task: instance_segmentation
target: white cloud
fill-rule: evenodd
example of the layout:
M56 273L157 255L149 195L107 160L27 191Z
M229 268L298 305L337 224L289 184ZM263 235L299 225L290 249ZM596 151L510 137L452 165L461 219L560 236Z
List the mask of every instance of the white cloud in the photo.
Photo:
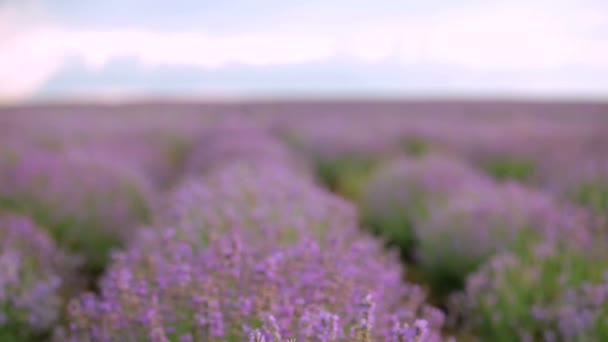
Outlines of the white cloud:
M45 18L44 13L35 3L23 2L19 6L9 5L0 5L0 103L18 100L44 82L58 66L58 60L38 58L45 53L43 45L39 47L22 44L29 39L23 29Z
M89 66L96 68L103 66L110 59L117 56L131 56L139 58L145 66L154 66L171 64L196 66L206 68L218 68L230 63L239 63L262 66L267 65L311 62L327 58L334 53L334 45L332 41L322 36L295 34L249 34L221 37L189 32L179 33L169 33L133 30L106 30L102 31L76 32L54 32L43 39L65 43L65 54L82 55Z
M62 61L57 54L56 47L47 45L46 42L42 41L32 44L26 34L19 37L9 38L8 41L0 45L0 102L6 102L17 101L28 95L44 83L61 65Z
M53 24L50 20L41 20L34 27L31 20L24 21L24 13L9 7L0 7L0 100L13 101L25 99L45 83L65 62L68 57L80 57L90 70L99 70L113 58L127 56L136 58L144 68L153 69L162 65L185 65L203 68L220 68L232 63L260 66L307 63L339 58L377 64L398 60L405 65L432 68L439 65L457 70L517 70L521 72L551 70L568 67L575 71L582 68L608 72L608 13L566 1L536 5L521 1L501 4L478 4L443 10L436 7L400 15L387 11L387 21L380 17L376 26L367 21L363 26L353 22L345 23L337 30L320 29L307 22L309 29L302 32L300 22L293 25L301 29L294 33L289 25L280 28L272 27L255 34L245 32L228 35L211 35L196 31L167 32L160 29L126 29L102 27L86 30L78 30ZM532 83L541 88L550 86L550 82L539 80ZM568 82L561 82L560 87L565 88ZM520 84L520 89L528 89L525 84ZM605 83L593 83L602 88ZM604 37L598 36L597 32L604 32ZM573 84L572 89L582 88ZM495 84L504 84L502 79Z
M86 66L93 70L101 69L112 58L126 56L137 58L146 67L152 68L162 65L186 65L204 68L219 68L231 63L237 63L258 66L304 63L327 59L334 54L336 45L330 38L318 35L280 33L256 34L247 34L221 37L189 32L177 33L169 33L139 30L106 30L74 31L49 27L20 34L7 43L0 46L0 86L5 90L1 96L12 98L24 98L40 86L60 67L67 57L77 56L82 58Z

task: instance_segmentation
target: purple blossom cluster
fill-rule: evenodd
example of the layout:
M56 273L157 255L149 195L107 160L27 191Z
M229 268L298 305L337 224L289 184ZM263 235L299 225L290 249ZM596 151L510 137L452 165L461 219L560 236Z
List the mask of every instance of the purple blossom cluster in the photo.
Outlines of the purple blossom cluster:
M75 147L76 144L68 143L64 149L71 153L85 153L93 155L98 159L112 161L116 164L119 163L123 169L126 168L130 169L132 173L138 173L148 179L154 186L166 184L174 180L175 176L178 172L179 164L184 143L180 141L166 141L157 138L160 142L156 141L148 142L153 139L142 136L127 136L129 137L116 136L110 141L95 141L81 142Z
M48 236L44 230L38 226L29 218L14 214L0 213L0 341L28 341L49 332L60 319L64 302L70 291L75 291L77 287L75 272L79 260L61 251Z
M569 199L573 202L586 207L599 216L605 219L608 218L608 158L590 158L582 161L574 167L561 168L561 172L553 172L558 174L553 176L546 186L559 196Z
M293 241L299 237L313 236L321 241L328 235L341 235L354 236L358 235L357 224L358 217L353 205L340 198L317 187L310 178L301 177L290 168L274 164L244 164L236 163L227 166L202 178L191 178L186 180L169 196L163 217L157 218L158 222L176 227L183 235L192 237L193 241L204 239L235 229L245 228L250 239L275 242L280 241L286 242Z
M364 210L372 215L381 215L387 212L398 210L403 211L413 210L418 212L412 212L413 219L421 219L420 215L425 215L425 207L446 201L451 194L459 192L462 188L469 188L478 184L482 186L490 180L462 161L448 156L440 155L429 155L419 159L399 159L391 162L376 171L366 186L364 201Z
M282 143L267 133L263 127L240 116L237 121L228 119L210 127L204 131L194 147L186 167L186 173L195 175L207 172L214 168L222 168L225 164L236 163L275 163L284 167L290 166L297 170L306 170L306 165L298 158Z
M342 115L316 115L312 113L295 117L276 117L274 124L276 132L298 148L299 152L311 159L322 160L335 160L347 158L365 159L390 156L399 151L399 141L405 126L400 124L404 122L400 119L396 120L386 117L381 120L375 120L371 117L364 117L353 115L346 117Z
M337 240L330 246L324 247L314 240L302 239L288 248L278 245L261 248L247 244L238 230L221 237L208 247L197 252L188 243L166 237L164 250L171 250L171 255L149 254L142 263L140 251L133 249L117 256L107 276L103 281L101 297L86 295L70 304L71 327L69 336L76 341L196 341L243 341L251 334L258 334L267 341L282 341L291 338L306 341L415 341L405 335L417 330L398 324L424 318L427 325L418 333L426 334L424 341L436 341L441 337L436 333L444 318L441 312L424 304L424 294L419 287L402 283L399 265L389 258L378 258L381 252L377 244L365 240L347 244Z
M542 242L511 252L496 255L477 272L467 279L465 291L452 296L453 316L461 315L466 328L483 338L491 338L497 341L602 341L608 338L608 260L604 243L584 250L560 243Z
M418 239L417 254L420 265L430 277L432 283L440 283L452 279L460 285L466 275L473 271L494 254L512 249L523 241L527 243L536 240L544 241L567 240L569 244L581 247L588 246L594 241L589 228L590 218L586 212L574 207L561 204L545 193L527 188L518 183L509 182L496 184L488 183L484 185L464 189L453 195L444 207L434 207L428 219L415 227L415 232Z
M7 123L3 128L7 128L0 137L0 146L29 145L37 149L57 151L70 151L75 149L87 154L93 154L98 158L108 158L148 177L156 185L166 185L180 175L184 158L194 140L206 126L210 116L204 115L177 113L173 110L172 115L158 114L163 108L125 110L120 113L106 113L98 108L93 108L91 114L81 110L75 111L71 108L61 108L59 114L47 109L41 113L18 113L18 115L6 115ZM27 150L17 152L27 153Z
M408 258L412 258L416 243L415 226L419 225L426 220L432 211L445 205L449 198L463 189L482 185L491 181L466 164L456 159L439 155L429 155L419 159L398 159L380 168L372 174L365 188L364 196L361 202L361 207L364 225L391 243L400 247L402 254Z
M377 171L368 184L363 209L366 224L391 242L399 246L417 265L435 293L443 295L463 286L465 277L493 255L513 248L522 242L533 240L548 241L567 239L571 245L588 246L596 237L591 234L593 217L579 208L559 201L548 193L532 189L514 181L496 182L458 160L437 155L429 155L420 159L406 159L398 160Z
M110 248L130 238L138 224L146 220L153 205L153 188L146 177L120 162L85 150L57 151L47 151L31 146L24 145L19 149L5 153L2 157L5 162L0 175L0 206L26 213L49 230L51 236L68 249L86 255L92 268L98 268L103 264Z

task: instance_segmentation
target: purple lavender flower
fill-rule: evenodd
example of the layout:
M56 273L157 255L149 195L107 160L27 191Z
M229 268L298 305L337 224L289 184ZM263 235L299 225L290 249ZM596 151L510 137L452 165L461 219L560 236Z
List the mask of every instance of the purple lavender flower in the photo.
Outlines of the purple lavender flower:
M586 217L585 213L572 208L561 205L547 194L529 189L516 183L486 184L479 183L480 186L461 190L449 199L446 206L434 208L428 220L415 228L419 243L417 255L422 267L428 275L432 284L443 288L449 284L455 287L461 287L466 276L492 255L514 248L523 241L538 239L548 241L568 238L569 243L584 246L590 244L592 240L589 230L584 226Z
M0 206L30 214L36 221L44 225L60 244L73 251L86 254L89 266L95 270L102 266L110 248L129 238L138 224L147 217L153 199L151 186L147 183L147 179L119 162L104 158L98 158L93 154L82 151L60 152L43 151L38 149L23 149L0 174Z
M352 205L316 186L311 180L299 177L288 168L273 164L249 165L233 164L217 172L212 172L200 180L192 179L184 181L168 199L166 209L157 221L174 226L179 235L192 242L208 242L214 236L233 229L248 228L242 232L247 235L246 242L251 243L257 240L265 244L264 240L289 242L294 241L300 236L314 236L323 240L333 236L357 236L357 213Z
M463 162L446 156L436 155L430 155L420 159L398 159L388 164L377 172L371 180L367 188L365 205L368 210L375 211L392 210L396 205L401 208L412 207L417 207L416 203L422 200L440 201L445 199L449 194L457 192L461 189L489 182L487 178Z
M213 340L236 338L245 339L252 335L273 342L279 335L283 338L306 338L322 341L350 341L350 328L355 326L355 336L363 337L361 341L384 340L393 318L406 322L413 322L424 305L424 293L416 286L402 283L400 267L395 259L383 254L380 244L364 239L349 243L336 241L330 246L323 247L313 240L302 239L288 248L275 243L263 244L240 244L238 249L227 248L237 241L243 241L241 230L235 229L209 246L196 252L186 246L175 248L173 254L160 253L142 257L141 252L134 246L125 253L118 254L108 274L102 282L102 295L92 300L89 294L74 301L71 305L77 309L70 320L76 325L71 334L80 341L97 341L90 331L103 331L107 339L115 340L126 339L130 336L149 336L152 332L170 340L189 333L194 339ZM232 266L226 267L226 249L231 250ZM438 326L433 325L432 341L439 339ZM165 241L165 245L178 246L180 241ZM306 324L301 320L305 317L309 317ZM361 308L362 297L366 306ZM182 276L186 269L189 276ZM374 297L365 296L373 292ZM107 306L113 310L102 310Z
M411 258L416 239L414 228L426 220L431 212L444 205L449 197L465 188L481 186L491 181L467 165L457 160L437 155L430 155L420 159L403 159L397 160L378 170L371 178L366 188L362 206L364 224L393 244L399 246L404 256Z
M263 128L256 124L239 118L239 121L225 121L217 125L208 128L196 144L192 152L186 168L187 174L196 175L207 172L213 169L222 168L227 164L236 163L242 164L259 163L277 164L290 167L304 174L308 171L305 164L293 155L287 147L267 133Z
M75 292L80 285L74 276L78 261L59 250L40 227L36 226L29 218L11 214L0 214L0 337L4 340L27 340L50 331L52 327L60 318L64 301L68 288Z
M465 328L482 338L503 341L518 339L524 337L535 340L560 341L601 341L608 336L608 283L604 275L608 269L605 245L600 244L599 248L588 248L584 250L556 242L543 242L517 251L495 256L477 272L468 278L465 291L452 297L453 312L460 314L466 323Z
M575 164L576 166L563 167L557 177L554 176L549 186L558 194L588 208L605 220L608 219L608 160L597 158L585 160Z

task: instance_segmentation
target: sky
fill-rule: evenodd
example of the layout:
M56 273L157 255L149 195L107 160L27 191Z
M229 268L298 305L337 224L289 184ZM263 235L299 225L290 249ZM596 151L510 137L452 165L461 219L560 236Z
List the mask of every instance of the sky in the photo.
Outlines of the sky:
M193 98L415 96L526 96L592 98L608 99L608 0L537 0L487 1L327 0L288 1L282 0L163 1L157 0L0 0L0 104L82 99L107 100L159 97Z

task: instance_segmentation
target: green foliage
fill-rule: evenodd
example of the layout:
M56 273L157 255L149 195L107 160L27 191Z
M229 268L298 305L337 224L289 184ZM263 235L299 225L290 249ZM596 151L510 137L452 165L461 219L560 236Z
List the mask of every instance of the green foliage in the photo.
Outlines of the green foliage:
M416 195L410 206L405 207L395 203L392 205L385 206L382 210L367 208L363 204L362 213L362 226L371 230L374 234L383 238L389 246L395 246L399 248L401 255L404 260L415 261L414 251L418 243L418 240L415 233L415 224L419 223L427 218L429 214L427 201L423 193L415 191Z
M369 176L376 165L375 159L367 158L359 158L344 156L339 158L325 159L327 158L318 158L316 164L316 173L321 182L332 191L352 200L358 201Z
M457 227L453 229L448 228L437 236L430 238L422 233L417 246L417 252L419 265L423 278L429 285L434 294L442 300L455 291L464 289L466 277L478 270L481 265L498 252L490 246L482 246L483 242L476 240L478 231L463 231ZM539 241L539 236L532 229L521 229L514 239L508 233L496 227L491 233L496 240L504 242L506 250L517 249L534 241Z
M416 157L420 157L428 154L430 148L428 143L423 139L419 137L413 136L403 138L400 142L402 147L406 153L410 156Z
M369 166L362 166L360 167L357 166L353 167L346 167L338 177L335 191L342 196L355 202L360 202L366 184L373 167Z
M489 175L498 180L515 180L524 182L529 181L536 175L537 167L534 161L528 159L515 157L497 157L487 158L481 162L481 168Z
M608 216L608 184L602 184L601 182L583 181L570 193L570 196L575 202L587 207L599 214Z
M43 341L45 337L41 334L37 334L30 331L32 330L27 325L19 323L23 318L14 317L17 313L7 308L0 309L7 315L7 320L4 325L0 326L0 341L5 342L12 342L35 341Z
M422 278L430 287L433 294L441 301L448 295L456 290L460 290L464 288L466 276L477 269L483 263L482 259L473 257L466 255L456 255L445 250L442 250L442 246L438 246L430 258L422 258L419 265L421 272ZM428 244L422 243L423 248L429 248Z
M169 164L171 169L171 173L177 175L182 173L184 168L186 164L186 161L193 149L193 144L185 138L177 136L172 136L167 143L164 148L163 154ZM162 180L167 184L163 184L164 186L169 187L175 179L166 179Z
M103 218L93 216L57 215L57 211L51 206L32 199L10 197L0 197L0 209L23 214L29 216L39 225L47 230L49 234L57 243L66 250L86 257L86 262L84 266L87 272L94 274L100 273L105 267L109 260L110 251L121 246L120 238L102 228ZM147 213L147 208L142 207L137 210Z
M403 212L393 212L395 213L384 215L364 214L362 220L362 225L368 229L374 234L381 237L386 240L388 245L398 247L404 260L411 260L413 257L412 252L416 243L413 226L413 222L407 213Z

